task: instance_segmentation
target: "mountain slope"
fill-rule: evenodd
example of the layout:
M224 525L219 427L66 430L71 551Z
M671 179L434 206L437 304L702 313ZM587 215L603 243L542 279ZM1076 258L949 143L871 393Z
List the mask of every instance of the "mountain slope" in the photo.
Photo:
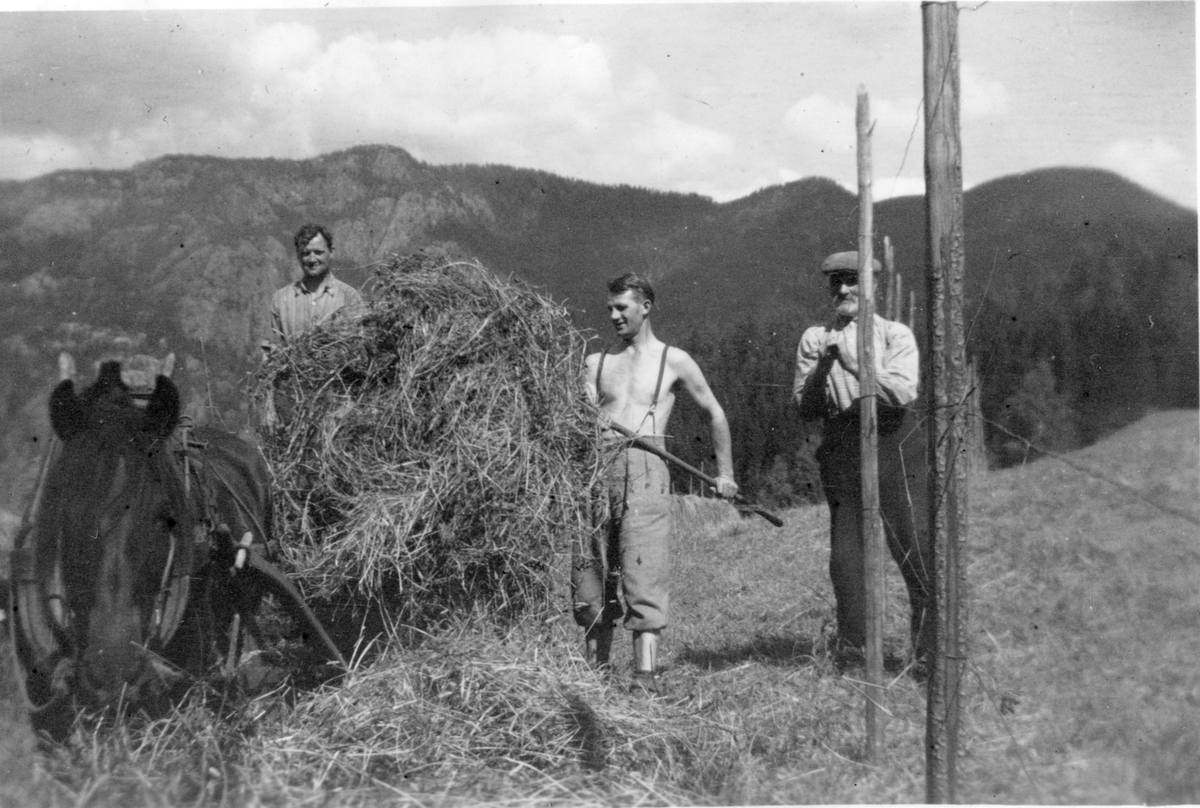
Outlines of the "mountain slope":
M242 387L257 363L256 344L266 332L268 295L295 275L290 236L303 221L321 221L334 228L336 271L350 283L365 284L375 263L434 244L478 259L502 275L517 275L569 303L580 326L607 340L604 281L629 269L649 274L661 291L655 327L662 338L693 351L738 420L762 432L740 436L741 469L748 483L794 449L797 437L786 409L792 351L803 326L824 317L828 302L815 268L824 254L856 246L857 198L829 180L809 179L770 188L730 203L624 186L603 186L505 166L430 166L393 147L366 146L302 161L169 156L122 171L74 171L0 185L1 281L8 285L0 327L0 466L7 470L0 506L20 497L46 431L44 408L59 350L72 350L83 368L105 354L177 352L179 375L190 415L240 429L248 420ZM1108 173L1065 169L1036 172L983 185L965 195L970 349L981 358L986 414L996 421L1038 368L1048 366L1065 402L1079 412L1085 440L1127 421L1147 406L1196 406L1196 216ZM914 291L919 333L923 319L924 200L909 197L876 205L877 233L892 238L906 289ZM685 445L696 429L681 415ZM684 448L691 459L703 459L703 449Z

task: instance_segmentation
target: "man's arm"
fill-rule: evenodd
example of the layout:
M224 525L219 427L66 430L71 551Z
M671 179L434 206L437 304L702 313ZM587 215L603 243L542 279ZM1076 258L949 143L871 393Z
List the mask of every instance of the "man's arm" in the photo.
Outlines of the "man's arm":
M363 316L367 313L368 308L363 297L357 288L335 277L330 277L329 282L334 295L334 308L322 319L329 320L337 319L339 320L350 319Z
M710 420L713 443L719 470L717 481L718 494L723 497L733 497L739 489L734 479L732 456L732 441L728 420L722 407L711 390L700 368L685 351L672 351L672 366L681 382L698 406L707 413Z
M343 316L359 316L364 315L367 311L367 306L363 297L358 289L346 283L344 290L344 309Z
M284 345L286 342L282 321L280 302L277 294L272 297L270 308L270 335L268 339L263 341L262 347L264 351L264 355L270 352L273 348Z
M917 397L919 384L919 356L914 334L908 327L896 322L886 321L885 348L880 368L875 376L878 394L883 402L895 407L905 406L912 403Z
M806 421L818 420L826 415L827 397L825 385L828 374L838 355L837 345L826 345L820 328L811 328L805 331L797 349L796 370L793 387L793 397L798 405L801 418Z
M881 333L884 350L876 352L876 393L882 403L895 407L907 406L917 398L919 378L919 359L915 338L909 327L897 322L876 318L875 326ZM837 356L845 370L856 378L860 379L857 352L856 332L841 331L838 335L840 345L831 345L829 350L838 349Z
M584 388L589 401L594 405L598 405L599 401L599 392L596 385L596 370L600 355L599 353L594 353L586 356L583 377Z

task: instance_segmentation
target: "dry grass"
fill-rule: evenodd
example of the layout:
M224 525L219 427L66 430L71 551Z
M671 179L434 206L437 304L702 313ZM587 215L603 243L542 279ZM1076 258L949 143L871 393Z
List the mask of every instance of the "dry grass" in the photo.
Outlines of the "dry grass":
M72 745L44 765L57 791L45 804L110 806L661 805L923 802L925 689L898 669L888 683L886 749L872 764L863 760L863 697L854 679L836 674L821 645L833 611L827 576L827 516L822 506L787 510L784 530L706 503L679 502L682 525L674 545L673 623L661 646L668 700L647 703L625 693L627 642L613 679L605 680L581 664L579 632L565 615L548 622L525 620L504 630L476 616L414 645L391 643L370 665L359 661L342 686L262 699L220 710L196 697L169 721L78 732ZM1027 467L983 476L971 486L970 565L972 631L958 776L958 800L967 803L1192 803L1200 801L1196 709L1200 704L1196 524L1049 457ZM1069 459L1169 496L1200 489L1195 413L1169 413ZM898 574L888 571L887 648L900 655L907 617Z
M366 317L336 321L304 334L269 358L259 375L254 396L296 403L263 446L282 491L278 499L286 557L307 591L326 596L352 591L387 603L391 613L417 617L478 604L510 616L552 600L563 583L560 561L591 527L589 493L602 462L596 414L582 395L584 338L571 326L565 309L519 283L502 280L476 263L450 261L436 254L418 254L377 268Z
M966 761L976 801L1029 802L1200 802L1200 770L1190 761L1200 749L1200 726L1195 719L1200 702L1200 639L1195 630L1200 598L1196 584L1200 553L1196 545L1200 469L1195 412L1156 413L1097 446L1070 455L1071 465L1048 458L1024 468L995 473L972 491L973 664L987 699L973 717L993 735Z

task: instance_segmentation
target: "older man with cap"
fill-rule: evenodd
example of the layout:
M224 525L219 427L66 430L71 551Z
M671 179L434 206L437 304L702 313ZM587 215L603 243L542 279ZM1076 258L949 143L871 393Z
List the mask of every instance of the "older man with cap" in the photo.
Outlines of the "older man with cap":
M864 547L860 537L861 511L860 403L857 320L859 312L859 253L851 251L832 254L821 264L834 314L825 325L810 327L803 334L798 348L793 394L805 422L823 421L822 441L816 455L831 519L830 573L836 602L838 636L833 650L840 669L862 662L865 637ZM915 337L907 326L875 315L873 331L877 415L880 512L890 552L900 568L909 594L915 674L923 674L935 641L935 607L926 500L927 483L922 462L905 462L906 457L919 461L924 455L924 444L914 434L908 407L918 396L919 360ZM902 451L906 440L912 445L908 453ZM873 271L880 272L880 263L874 260Z

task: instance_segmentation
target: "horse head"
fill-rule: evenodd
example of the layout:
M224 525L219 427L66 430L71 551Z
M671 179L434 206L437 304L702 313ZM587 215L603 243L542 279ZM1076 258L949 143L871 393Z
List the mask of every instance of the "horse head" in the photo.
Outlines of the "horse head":
M65 353L60 359L61 381L49 401L50 421L59 440L48 452L29 508L14 544L14 638L29 700L44 729L61 737L71 706L164 708L180 693L176 683L211 673L223 652L225 676L250 686L255 673L252 653L245 677L238 669L242 637L253 642L254 618L263 594L273 592L316 649L344 669L346 660L290 580L265 557L272 534L270 471L258 450L230 433L204 426L173 436L180 419L180 395L168 376L170 357L148 391L147 374L123 374L120 362L104 362L95 383L79 394L70 380L73 363Z
M49 472L37 519L39 532L37 568L60 574L66 616L62 629L65 665L58 675L64 687L94 706L142 703L163 694L179 676L158 656L176 628L187 596L187 577L193 571L200 520L174 452L172 434L179 420L180 396L170 378L159 375L144 408L136 405L117 362L106 362L95 383L78 395L71 380L61 382L52 393L49 409L53 429L62 442L59 457Z

